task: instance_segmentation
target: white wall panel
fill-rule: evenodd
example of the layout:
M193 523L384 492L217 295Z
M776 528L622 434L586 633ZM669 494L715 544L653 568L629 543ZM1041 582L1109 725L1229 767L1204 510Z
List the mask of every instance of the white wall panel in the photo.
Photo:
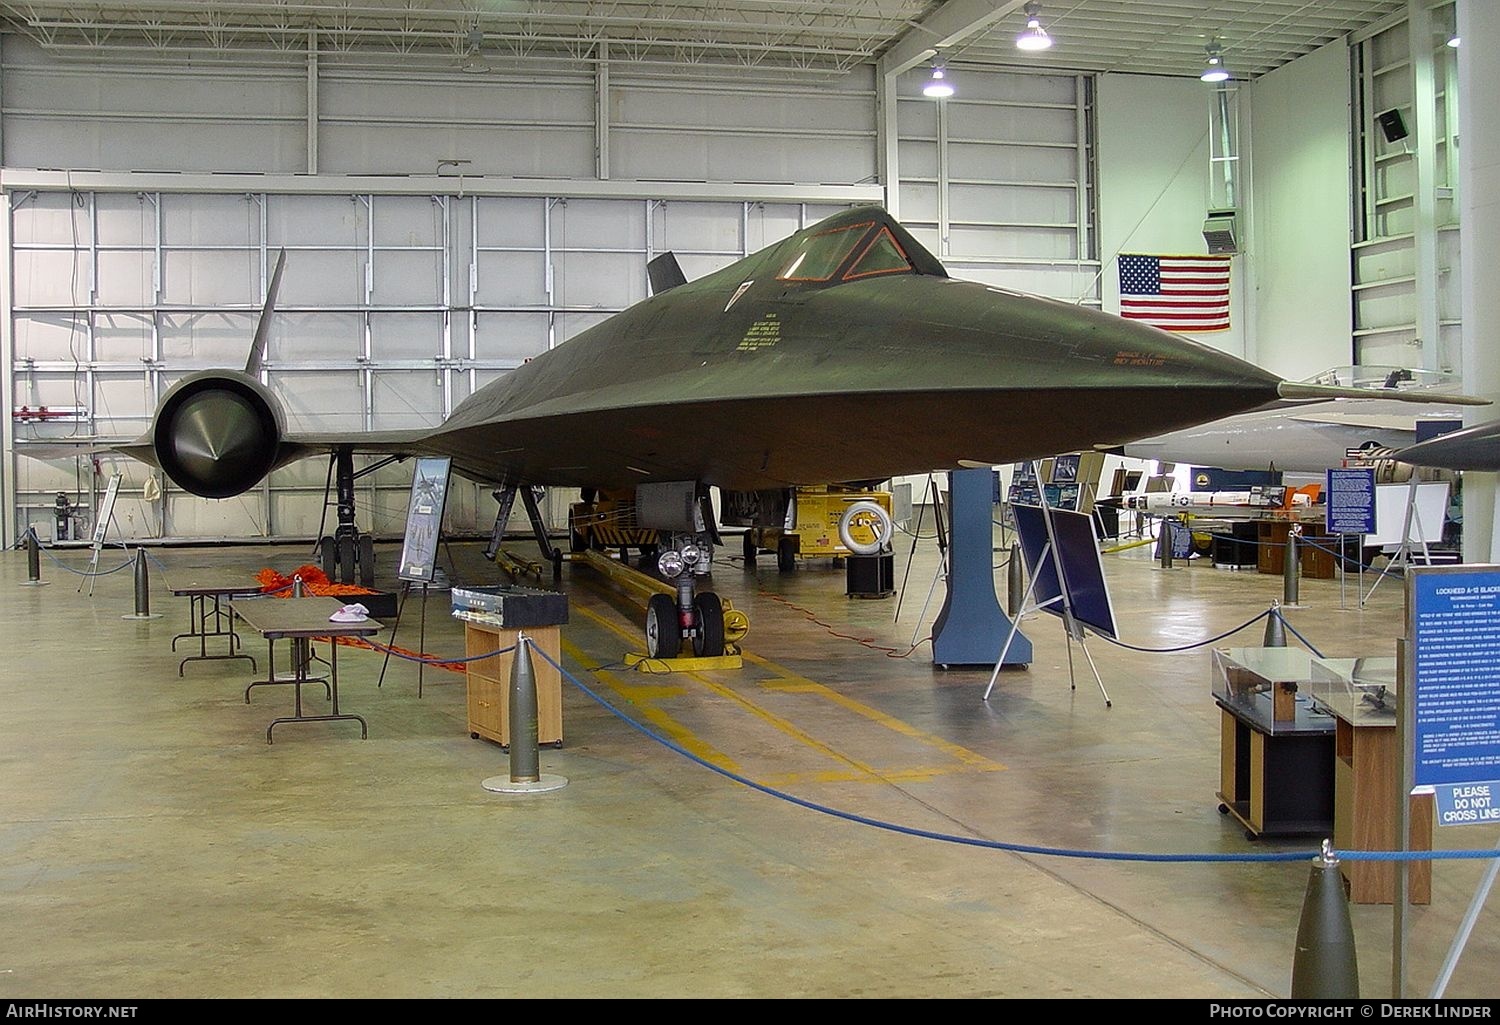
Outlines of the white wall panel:
M539 252L482 252L477 255L477 280L476 302L488 306L544 306L548 299L547 286L548 274L546 253Z
M547 350L549 335L549 313L479 313L477 318L476 354L479 359L512 361L516 364ZM488 372L480 371L480 385L492 378Z
M273 371L268 375L270 384L284 403L289 430L358 431L366 429L362 380L359 372L321 370L317 371L281 372Z
M410 429L441 424L442 394L441 378L435 369L403 371L383 371L372 374L372 428L378 430Z
M165 304L187 306L216 306L256 304L259 300L260 272L258 254L249 250L166 251L163 257L162 284L162 300ZM289 278L284 285L285 300L290 304L296 301L286 294L292 292L298 279Z
M1248 250L1256 272L1255 347L1258 364L1291 380L1308 378L1328 368L1346 365L1353 360L1350 258L1352 191L1350 177L1349 49L1345 40L1338 40L1255 81L1250 89L1249 124L1241 127L1250 134L1254 165L1251 177L1254 216Z
M370 315L371 356L377 360L406 359L432 359L443 354L443 315L431 313L396 313L382 312Z

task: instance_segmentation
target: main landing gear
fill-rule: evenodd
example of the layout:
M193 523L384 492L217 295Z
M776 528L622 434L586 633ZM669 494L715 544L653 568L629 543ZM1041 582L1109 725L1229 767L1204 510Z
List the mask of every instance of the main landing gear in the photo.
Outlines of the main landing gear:
M324 512L314 553L330 582L373 587L375 580L375 556L372 536L359 530L355 520L355 480L395 461L398 457L382 459L358 472L354 471L352 447L342 446L332 452L325 489ZM333 491L336 483L336 510L337 524L332 535L324 535L329 493Z

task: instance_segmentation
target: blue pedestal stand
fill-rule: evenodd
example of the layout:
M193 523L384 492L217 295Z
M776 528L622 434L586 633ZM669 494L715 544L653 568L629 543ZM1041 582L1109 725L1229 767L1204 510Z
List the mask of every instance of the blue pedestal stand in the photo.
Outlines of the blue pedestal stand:
M993 561L993 516L994 502L993 471L986 468L957 470L949 472L951 528L947 593L933 630L933 662L940 667L965 666L994 667L1013 624L1000 607L995 591ZM1004 658L1007 665L1029 664L1032 659L1032 643L1018 630Z

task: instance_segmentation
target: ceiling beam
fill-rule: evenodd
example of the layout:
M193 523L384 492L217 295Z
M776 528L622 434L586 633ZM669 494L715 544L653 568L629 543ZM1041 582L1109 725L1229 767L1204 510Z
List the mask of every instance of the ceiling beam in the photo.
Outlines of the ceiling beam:
M915 23L902 34L878 61L877 68L882 77L892 78L996 23L1022 8L1025 0L950 0L920 22Z

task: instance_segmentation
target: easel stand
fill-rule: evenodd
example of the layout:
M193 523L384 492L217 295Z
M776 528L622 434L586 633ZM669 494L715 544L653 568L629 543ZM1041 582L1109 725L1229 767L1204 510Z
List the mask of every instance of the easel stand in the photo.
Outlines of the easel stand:
M1408 496L1403 525L1402 539L1398 548L1369 589L1360 600L1360 608L1364 606L1384 578L1394 569L1399 567L1403 573L1413 562L1413 528L1417 533L1416 545L1420 545L1424 564L1430 565L1430 554L1423 530L1417 501L1419 481L1415 474L1410 478Z
M405 605L413 586L412 581L403 581L401 596L391 634L376 687L382 687L385 673L390 661L391 651L394 648ZM419 640L418 649L419 653L425 652L425 613L429 589L431 585L427 582L417 582L421 589L421 605L419 617ZM418 660L418 698L423 697L423 689L425 662Z
M1014 618L993 670L982 700L988 701L1010 648L1019 630L1021 618L1029 612L1050 610L1054 606L1061 604L1067 648L1070 688L1076 691L1076 682L1072 653L1072 643L1076 638L1108 708L1113 706L1093 658L1086 647L1084 628L1073 618L1065 585L1060 595L1040 603L1033 603L1036 582L1050 559L1057 574L1061 575L1060 563L1053 556L1055 540L1050 537L1023 596L1020 610ZM1051 526L1049 518L1048 526L1050 534Z

